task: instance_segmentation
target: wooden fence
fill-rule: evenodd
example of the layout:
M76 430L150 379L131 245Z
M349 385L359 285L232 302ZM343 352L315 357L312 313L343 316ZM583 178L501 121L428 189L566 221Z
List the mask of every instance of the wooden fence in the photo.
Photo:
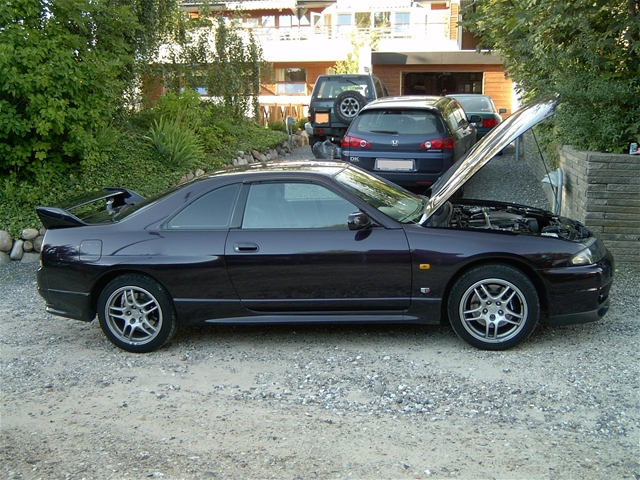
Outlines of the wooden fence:
M260 107L262 125L266 125L270 122L283 121L283 123L288 115L296 120L307 117L307 106L303 104L261 104Z

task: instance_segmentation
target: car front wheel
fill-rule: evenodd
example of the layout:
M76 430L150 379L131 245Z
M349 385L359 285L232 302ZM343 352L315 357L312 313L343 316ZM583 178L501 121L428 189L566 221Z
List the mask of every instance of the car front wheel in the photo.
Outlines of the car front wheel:
M538 294L530 280L520 270L504 265L488 265L475 268L464 274L453 286L448 303L448 313L451 325L458 336L474 347L487 350L506 350L526 340L533 331L538 321L540 310Z
M135 353L144 353L153 351L164 345L175 333L177 329L176 315L168 294L159 284L147 277L140 275L131 274L119 277L113 280L104 288L98 300L98 317L101 328L109 340L117 346L127 351Z

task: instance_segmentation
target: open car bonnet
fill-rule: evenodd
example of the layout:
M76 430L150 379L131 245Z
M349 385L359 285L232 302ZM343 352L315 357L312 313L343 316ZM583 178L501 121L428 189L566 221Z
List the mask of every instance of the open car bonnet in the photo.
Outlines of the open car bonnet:
M453 165L432 187L432 194L427 204L421 223L425 223L440 207L450 199L452 195L496 155L518 137L531 128L554 114L558 97L554 95L533 102L520 109L496 127L472 148L469 153Z

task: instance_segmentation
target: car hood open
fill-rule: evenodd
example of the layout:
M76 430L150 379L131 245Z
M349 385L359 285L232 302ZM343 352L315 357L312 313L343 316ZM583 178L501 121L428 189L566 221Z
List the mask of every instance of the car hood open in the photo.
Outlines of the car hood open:
M554 114L558 98L557 94L540 99L524 106L496 127L473 147L468 154L453 165L432 187L432 194L427 204L421 223L425 223L440 207L450 199L452 195L496 155L518 137L531 128Z

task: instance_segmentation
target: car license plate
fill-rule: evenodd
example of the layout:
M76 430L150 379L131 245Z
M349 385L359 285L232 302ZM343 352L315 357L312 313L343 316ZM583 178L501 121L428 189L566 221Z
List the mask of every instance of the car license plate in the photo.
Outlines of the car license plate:
M406 160L384 159L376 159L375 166L375 170L410 171L415 171L415 161L412 159Z
M316 113L315 118L316 123L325 124L325 123L329 123L329 113Z

